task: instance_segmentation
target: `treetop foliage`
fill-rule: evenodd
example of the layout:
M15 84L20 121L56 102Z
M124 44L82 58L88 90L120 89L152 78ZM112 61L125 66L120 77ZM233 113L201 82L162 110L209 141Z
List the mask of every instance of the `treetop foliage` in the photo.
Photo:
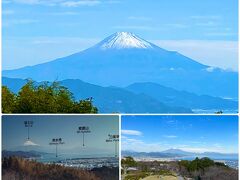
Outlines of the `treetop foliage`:
M9 90L7 86L2 86L2 112L5 113L98 113L98 108L94 107L91 100L85 100L75 101L72 94L66 87L62 86L57 82L51 83L47 82L37 85L33 80L29 80L20 90L17 94L15 94Z
M121 164L124 166L129 167L133 167L137 165L137 162L132 158L134 157L129 156L127 157L125 157L125 158L121 160Z
M217 165L218 166L223 166L228 167L222 163L217 163L216 161L216 163L212 160L209 158L205 157L200 159L198 158L194 158L196 159L192 161L184 160L180 161L179 164L181 166L183 166L190 172L202 170L211 166Z

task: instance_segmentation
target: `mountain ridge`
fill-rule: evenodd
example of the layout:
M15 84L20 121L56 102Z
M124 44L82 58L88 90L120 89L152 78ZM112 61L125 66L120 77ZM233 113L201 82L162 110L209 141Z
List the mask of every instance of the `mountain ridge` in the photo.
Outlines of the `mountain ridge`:
M137 95L124 89L116 87L103 87L87 83L80 80L64 80L59 83L68 88L72 92L76 100L85 99L89 97L94 97L94 105L96 105L101 113L107 113L120 112L124 113L126 112L130 113L143 112L148 113L148 112L152 113L165 112L192 113L191 109L182 107L174 107L166 106L165 104L145 95ZM17 93L23 85L27 82L26 80L9 78L3 77L2 80L2 84L8 87L15 93ZM39 84L40 82L36 83Z
M126 87L126 89L132 92L139 94L144 94L156 99L170 106L174 104L175 106L179 106L179 105L193 109L197 108L198 109L215 109L222 110L233 109L237 110L238 108L238 101L232 100L228 101L227 99L223 99L223 98L206 95L199 95L185 91L178 91L172 88L166 87L156 83L148 82L142 83L134 83Z
M238 103L235 101L222 99L220 98L208 96L199 96L195 94L187 92L178 91L174 89L166 87L156 84L156 85L162 87L159 89L154 87L149 88L154 92L138 92L142 90L137 86L138 91L128 88L135 85L131 85L126 88L121 88L112 86L104 87L92 84L87 83L83 81L75 79L76 80L66 80L60 81L61 85L66 86L73 94L76 100L89 98L90 97L94 97L94 104L99 108L100 112L137 112L135 111L144 112L149 112L148 110L150 107L151 112L160 113L157 111L164 111L168 112L167 109L156 108L155 106L175 107L173 112L185 112L192 113L191 109L196 108L200 108L215 112L217 110L221 110L225 112L224 110L229 109L233 110L237 109ZM2 84L7 86L16 94L27 81L25 80L2 77ZM148 88L148 86L144 86L144 88ZM159 95L161 97L155 96L153 95ZM158 92L154 94L155 91Z
M200 153L196 152L190 152L179 149L177 149L171 148L173 149L168 149L163 151L151 152L142 152L130 151L126 150L122 151L122 156L128 156L139 157L143 157L148 158L146 157L153 158L178 158L195 157L208 157L216 159L220 158L233 159L238 159L238 153L228 153L210 152L204 152Z

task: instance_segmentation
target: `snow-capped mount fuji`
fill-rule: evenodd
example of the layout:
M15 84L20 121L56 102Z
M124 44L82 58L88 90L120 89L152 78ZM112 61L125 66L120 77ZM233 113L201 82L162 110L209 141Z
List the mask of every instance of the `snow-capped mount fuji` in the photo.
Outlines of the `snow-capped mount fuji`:
M154 48L154 45L139 37L132 33L126 32L118 32L114 34L105 39L96 46L98 46L102 49L104 50L109 49L116 49L133 48L137 48L141 49Z
M125 32L118 32L106 38L102 41L91 47L83 51L45 63L13 70L9 70L3 71L2 75L11 78L19 78L23 79L30 78L34 80L41 81L47 80L49 81L69 79L78 79L90 83L105 86L114 86L123 87L138 82L151 82L174 88L178 90L184 90L200 94L206 94L216 96L236 98L238 95L238 74L235 72L227 72L218 68L212 68L206 65L200 63L179 53L163 49L131 33Z

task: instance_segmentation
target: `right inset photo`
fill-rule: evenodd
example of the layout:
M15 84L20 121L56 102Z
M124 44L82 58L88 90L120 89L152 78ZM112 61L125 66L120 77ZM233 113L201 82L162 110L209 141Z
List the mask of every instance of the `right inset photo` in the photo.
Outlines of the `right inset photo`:
M122 116L121 127L121 168L122 180L169 180L201 179L224 180L229 179L234 180L238 180L238 116L216 115L168 115L141 115L127 116Z

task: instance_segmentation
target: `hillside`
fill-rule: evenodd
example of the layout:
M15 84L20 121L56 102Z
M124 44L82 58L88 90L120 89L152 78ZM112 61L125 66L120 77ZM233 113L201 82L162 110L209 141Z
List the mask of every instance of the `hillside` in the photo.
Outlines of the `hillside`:
M231 168L226 165L222 163L216 162L206 157L201 159L197 158L191 161L184 160L180 161L157 161L159 160L151 161L136 161L131 157L126 157L122 159L122 180L133 180L138 179L151 180L156 180L161 179L166 180L170 179L173 180L182 179L211 180L238 180L238 170Z
M153 83L135 83L126 87L126 89L132 92L139 94L145 94L170 106L174 105L177 106L182 106L187 107L193 109L215 109L222 110L233 109L237 110L238 108L238 102L236 101L220 98L207 95L199 95L185 91L178 91L172 88L165 87L159 84Z
M24 179L26 180L30 179L39 180L67 180L71 179L78 180L99 180L103 179L108 180L118 180L118 168L114 169L110 169L106 167L94 169L91 171L84 170L67 167L51 164L45 164L14 157L11 157L7 158L3 158L2 163L2 179L5 180L12 180L10 179L20 180Z

